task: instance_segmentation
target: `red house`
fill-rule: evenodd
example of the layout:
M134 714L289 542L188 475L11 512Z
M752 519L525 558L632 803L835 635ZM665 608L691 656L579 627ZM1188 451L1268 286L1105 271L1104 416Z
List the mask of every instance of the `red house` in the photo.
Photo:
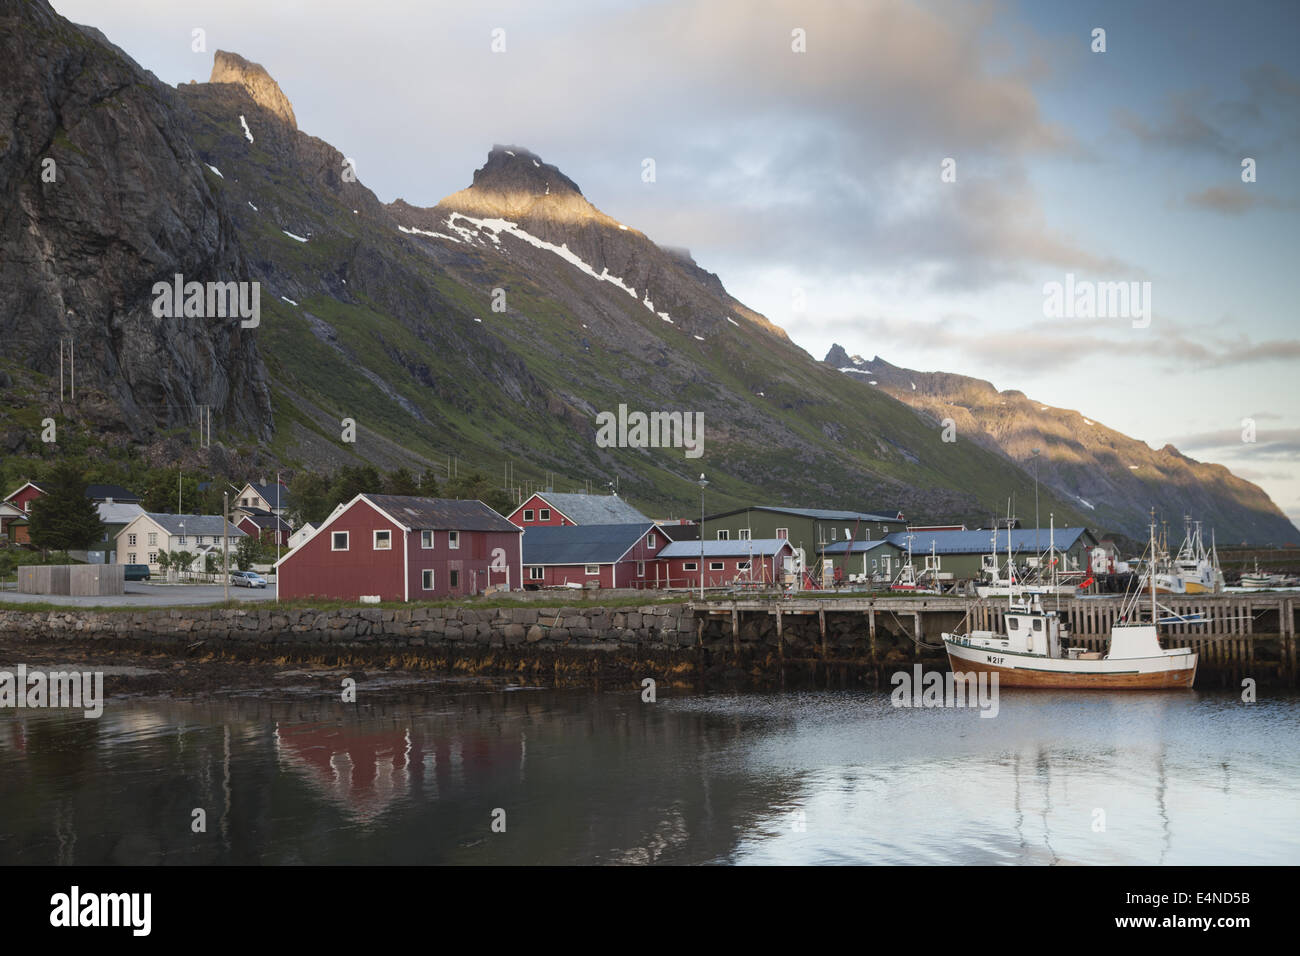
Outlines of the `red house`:
M509 520L520 527L587 525L645 524L651 520L615 494L607 495L544 492L534 494L507 516Z
M611 588L641 588L654 586L654 568L659 552L669 543L654 523L649 521L637 524L582 525L578 526L535 526L525 530L523 537L524 584L526 588L573 586Z
M795 553L787 538L705 541L679 541L662 548L657 574L661 577L657 586L677 588L698 588L700 584L701 547L703 547L704 583L707 588L747 583L770 585L782 583L782 559Z
M22 513L23 518L7 514L3 516L4 529L9 533L13 544L24 544L30 542L29 527L25 516L30 514L31 504L35 499L44 496L45 492L39 486L29 481L6 497L4 501Z
M360 494L336 511L307 540L276 563L280 597L353 600L376 595L383 601L433 600L482 593L489 587L521 588L521 530L480 501Z
M277 515L257 509L251 514L241 508L239 512L240 517L233 523L248 535L272 543L287 546L292 529L286 521Z

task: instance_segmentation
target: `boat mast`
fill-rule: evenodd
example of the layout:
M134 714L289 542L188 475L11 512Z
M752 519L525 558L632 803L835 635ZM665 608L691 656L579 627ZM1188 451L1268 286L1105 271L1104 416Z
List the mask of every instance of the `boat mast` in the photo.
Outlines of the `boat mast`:
M1157 618L1156 605L1156 584L1154 570L1155 542L1155 534L1154 509L1152 515L1152 522L1150 526L1150 545L1152 549L1152 558L1151 573L1149 574L1150 582L1150 586L1152 625L1155 626Z

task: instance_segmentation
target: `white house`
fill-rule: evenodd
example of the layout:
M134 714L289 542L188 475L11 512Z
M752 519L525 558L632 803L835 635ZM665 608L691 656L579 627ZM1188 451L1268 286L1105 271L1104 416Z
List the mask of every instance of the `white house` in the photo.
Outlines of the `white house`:
M236 508L257 509L284 517L292 505L287 485L273 483L268 484L264 481L259 483L247 482L239 492L234 504Z
M288 540L288 547L292 549L296 548L310 538L315 532L318 526L311 523L305 523L291 534Z
M213 553L220 561L223 527L229 537L229 549L233 568L233 556L239 540L247 536L244 532L218 515L163 514L146 512L135 517L117 534L117 562L123 564L148 564L152 573L159 573L158 556L160 552L187 551L196 556L191 566L193 570L203 571L206 554Z

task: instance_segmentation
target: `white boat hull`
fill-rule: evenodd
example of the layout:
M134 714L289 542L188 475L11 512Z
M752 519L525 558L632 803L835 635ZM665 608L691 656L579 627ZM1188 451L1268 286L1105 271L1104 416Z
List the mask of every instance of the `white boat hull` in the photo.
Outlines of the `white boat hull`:
M944 640L952 670L963 673L998 673L1000 686L1015 687L1115 689L1146 689L1189 688L1193 685L1197 663L1197 654L1189 650L1167 651L1157 656L1132 658L1091 660L1047 657L1039 654L1000 650L962 643L962 638L944 634Z

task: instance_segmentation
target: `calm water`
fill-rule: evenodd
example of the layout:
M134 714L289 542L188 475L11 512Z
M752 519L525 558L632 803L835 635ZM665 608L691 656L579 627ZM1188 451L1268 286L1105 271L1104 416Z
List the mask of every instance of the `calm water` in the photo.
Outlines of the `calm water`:
M1205 693L1064 694L1003 691L997 718L980 718L977 711L894 709L885 693L836 691L727 695L668 694L647 705L635 693L521 689L487 691L449 683L372 706L249 698L211 702L110 701L101 720L33 712L0 711L0 863L796 863L1269 863L1300 864L1300 699L1292 696L1245 706L1234 697ZM206 809L207 832L191 832L193 809ZM490 830L495 809L505 810L506 833Z

